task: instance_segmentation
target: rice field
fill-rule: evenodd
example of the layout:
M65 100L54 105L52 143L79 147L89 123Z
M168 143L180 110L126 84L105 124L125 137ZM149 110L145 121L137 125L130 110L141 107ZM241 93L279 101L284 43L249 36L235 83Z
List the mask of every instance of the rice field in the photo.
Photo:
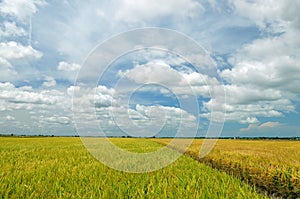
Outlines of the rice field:
M269 195L287 198L300 198L300 141L268 140L218 140L213 150L204 158L199 158L199 151L204 141L196 138L188 149L186 153L195 159L212 167L237 177L245 182L253 185L262 190L266 191ZM156 139L155 141L164 144L168 144L171 139Z
M210 167L186 155L182 156L175 162L169 166L155 172L136 174L117 171L107 167L95 159L84 147L80 138L65 138L61 137L47 138L38 137L34 138L0 137L0 198L231 198L269 198L259 193L251 186L234 176ZM146 152L158 149L163 146L150 139L112 139L113 142L127 150L139 152Z

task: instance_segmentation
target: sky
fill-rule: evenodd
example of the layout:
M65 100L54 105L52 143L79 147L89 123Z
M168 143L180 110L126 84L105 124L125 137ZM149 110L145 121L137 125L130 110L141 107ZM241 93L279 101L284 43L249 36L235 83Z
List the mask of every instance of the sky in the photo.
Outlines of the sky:
M145 0L102 1L92 0L85 1L72 0L0 0L0 134L55 135L79 135L84 132L90 135L99 135L100 130L104 135L133 136L206 136L214 125L218 128L215 133L220 136L270 136L275 137L300 136L300 38L300 18L298 12L300 8L300 1L290 0L283 1L277 0L168 0L151 1ZM142 46L122 55L116 53L137 42L138 34L135 30L148 29L150 37L145 36L142 43L165 42L164 48L146 48ZM195 53L188 43L194 41L200 48L199 54ZM151 28L162 28L156 39ZM111 43L112 38L121 38L119 42ZM178 40L179 35L188 40ZM181 55L176 49L184 49ZM104 64L108 61L112 61L108 67ZM127 36L122 36L129 31L133 31ZM164 32L173 32L167 37ZM110 44L109 48L101 44L105 43Z

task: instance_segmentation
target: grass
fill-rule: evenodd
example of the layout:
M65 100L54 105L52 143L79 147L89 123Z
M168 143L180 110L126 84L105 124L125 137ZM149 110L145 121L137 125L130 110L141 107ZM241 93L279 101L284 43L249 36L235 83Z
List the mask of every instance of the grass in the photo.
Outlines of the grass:
M122 172L111 169L100 163L89 154L82 144L79 138L2 138L0 140L0 198L252 198L267 198L259 194L252 188L238 179L225 173L211 168L187 156L182 156L174 163L160 170L149 173L135 174ZM139 152L144 151L151 151L156 148L160 148L160 145L148 139L114 139L113 141L126 149Z
M300 198L300 141L256 140L219 140L211 153L204 158L201 159L198 157L200 148L202 146L203 140L193 140L193 142L186 153L197 160L227 173L238 177L242 180L268 192L271 195L280 196L284 198ZM168 139L156 139L155 141L163 144L167 144L171 141Z

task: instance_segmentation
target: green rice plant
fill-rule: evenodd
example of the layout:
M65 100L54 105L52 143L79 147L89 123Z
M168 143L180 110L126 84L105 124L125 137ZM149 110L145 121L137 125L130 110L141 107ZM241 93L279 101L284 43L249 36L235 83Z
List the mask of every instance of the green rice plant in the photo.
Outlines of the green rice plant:
M109 168L98 161L84 148L79 138L10 138L0 138L0 198L252 198L268 198L256 192L256 190L234 177L225 173L211 168L187 156L182 156L175 162L167 167L154 172L137 174L118 171ZM148 139L115 139L111 141L126 150L141 152L152 151L161 147L161 145Z

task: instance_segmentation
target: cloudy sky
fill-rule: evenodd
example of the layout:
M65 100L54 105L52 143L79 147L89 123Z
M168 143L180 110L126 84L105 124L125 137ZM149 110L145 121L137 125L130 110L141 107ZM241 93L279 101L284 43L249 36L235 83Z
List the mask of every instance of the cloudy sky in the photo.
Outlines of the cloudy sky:
M205 136L211 122L225 122L221 136L300 136L300 97L300 19L299 15L300 1L290 0L283 1L277 0L166 0L153 1L143 0L104 1L92 0L85 1L73 0L0 0L0 134L33 134L76 135L76 127L84 127L85 132L96 131L91 127L96 126L107 135L160 136L174 136L178 130L181 135L191 136L191 131L197 129L197 135ZM87 81L94 70L84 71L87 59L99 44L109 40L113 36L128 31L147 27L154 27L170 29L182 33L203 47L210 58L210 64L215 70L215 74L195 68L191 63L195 60L207 60L201 55L182 57L169 51L142 49L117 58L101 76L97 73L98 80L89 85L76 79L77 75ZM222 88L226 97L226 103L217 99L212 92L220 95L219 90L211 87ZM119 45L113 45L110 50L103 52L96 59L124 46L124 42ZM181 47L182 42L166 38L175 46ZM75 125L79 118L84 118L78 126ZM76 105L75 110L71 107L73 100ZM98 59L98 67L104 67Z

